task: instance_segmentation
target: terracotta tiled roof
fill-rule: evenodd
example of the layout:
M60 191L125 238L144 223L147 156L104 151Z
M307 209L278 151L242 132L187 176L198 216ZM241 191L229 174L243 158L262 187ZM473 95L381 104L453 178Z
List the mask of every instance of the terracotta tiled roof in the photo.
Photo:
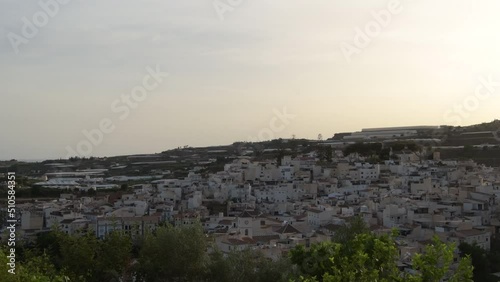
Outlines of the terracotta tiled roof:
M318 214L323 212L323 211L316 209L309 209L308 211Z
M278 240L280 239L279 235L264 235L260 236L253 236L253 239L257 242L265 243L269 243L272 240Z
M280 234L287 234L300 233L300 231L299 231L295 228L289 224L286 224L286 225L282 227L275 231L276 232Z
M467 237L474 236L483 235L487 233L488 233L488 231L484 231L473 229L469 230L465 230L457 231L455 234L459 237Z
M64 220L63 220L59 223L63 224L67 224L71 223L76 219L66 219Z
M233 245L249 245L256 244L256 240L255 242L252 238L246 237L244 237L240 239L234 238L230 238L226 240L226 243Z
M258 216L259 213L255 211L246 210L242 212L239 216L241 218L252 218Z

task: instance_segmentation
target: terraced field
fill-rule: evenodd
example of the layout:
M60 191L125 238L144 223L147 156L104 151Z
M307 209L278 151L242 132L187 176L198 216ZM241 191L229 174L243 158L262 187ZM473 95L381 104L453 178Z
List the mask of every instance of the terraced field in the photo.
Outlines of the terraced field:
M497 137L495 132L479 132L475 133L469 133L453 134L448 136L445 141L442 145L445 146L462 146L471 145L496 144L500 144L500 142Z
M481 149L472 149L468 150L464 149L440 149L442 159L449 159L462 160L471 159L477 162L477 163L484 164L488 166L496 167L500 167L500 147L495 148L488 148L487 150Z

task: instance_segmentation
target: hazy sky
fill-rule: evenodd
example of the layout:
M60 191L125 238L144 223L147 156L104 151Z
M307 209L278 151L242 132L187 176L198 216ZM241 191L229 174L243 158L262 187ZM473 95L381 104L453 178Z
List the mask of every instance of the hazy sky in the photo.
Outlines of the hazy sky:
M0 159L36 159L68 156L67 146L77 151L78 143L90 141L81 131L96 129L104 118L113 123L114 129L89 149L92 156L104 156L137 153L153 153L184 145L196 146L226 144L236 141L257 140L272 133L277 138L301 137L314 138L320 133L326 138L337 132L358 130L368 127L415 125L471 124L500 118L500 64L499 1L447 0L395 1L398 13L390 14L387 1L349 0L340 1L282 0L176 0L71 0L66 4L48 5L55 12L45 18L40 3L52 1L0 0L0 110ZM148 74L147 66L170 74L125 116L111 109L114 101L141 85ZM372 28L368 46L356 45L354 38L358 29ZM274 112L284 110L295 117L282 124ZM347 60L340 48L348 44L358 51ZM26 22L40 24L34 35L26 32ZM390 20L375 22L373 12L391 16ZM484 80L491 80L489 87L481 87ZM453 107L465 104L460 113Z

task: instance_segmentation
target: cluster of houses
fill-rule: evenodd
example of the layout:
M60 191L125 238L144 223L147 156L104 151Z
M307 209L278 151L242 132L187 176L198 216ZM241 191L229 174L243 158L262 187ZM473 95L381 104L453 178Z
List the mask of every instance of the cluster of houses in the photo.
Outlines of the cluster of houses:
M257 161L244 157L237 158L226 164L223 170L205 177L193 170L184 179L149 179L133 187L133 192L111 193L105 196L77 197L72 194L63 194L56 200L19 204L20 216L19 232L26 237L49 230L56 224L64 233L75 234L91 231L100 239L114 230L121 230L133 236L141 236L156 229L163 223L168 222L176 226L187 226L200 223L221 251L226 252L248 248L259 249L269 258L278 258L300 243L306 246L331 239L335 232L353 217L361 217L374 233L383 234L396 229L400 235L397 241L402 266L409 262L414 254L420 252L435 234L445 241L475 243L486 250L490 248L491 237L500 232L500 169L487 167L468 161L441 161L439 153L434 153L434 159L426 161L410 151L395 152L396 157L379 164L372 164L357 154L343 156L341 151L333 151L333 163L320 165L315 152L294 157L284 156L279 163L275 160Z

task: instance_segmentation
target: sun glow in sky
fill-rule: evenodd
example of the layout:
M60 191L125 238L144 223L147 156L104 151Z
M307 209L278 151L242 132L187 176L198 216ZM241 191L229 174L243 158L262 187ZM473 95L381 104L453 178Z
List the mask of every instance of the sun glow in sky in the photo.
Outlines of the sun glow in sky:
M419 125L464 125L490 121L500 117L500 32L499 1L447 0L395 1L401 11L393 15L375 36L368 35L369 45L357 48L354 40L358 29L364 32L376 15L386 11L392 1L243 0L220 15L214 5L228 8L228 0L143 0L71 0L66 4L58 4L58 10L31 39L23 36L24 18L33 22L33 15L42 10L38 1L0 0L0 78L0 159L31 159L67 157L67 146L74 148L87 137L81 131L97 129L103 119L112 120L114 131L103 134L102 141L92 147L91 156L106 156L137 153L153 153L184 145L197 146L226 144L258 138L263 129L272 129L275 138L315 138L320 133L326 138L337 132L355 131L368 127ZM147 69L157 67L170 74L122 119L112 108L113 102L143 83ZM270 123L283 108L295 118L273 127ZM477 88L486 80L490 82L491 95L475 96ZM358 51L347 59L341 48L343 43L356 47ZM14 51L12 33L24 39Z

